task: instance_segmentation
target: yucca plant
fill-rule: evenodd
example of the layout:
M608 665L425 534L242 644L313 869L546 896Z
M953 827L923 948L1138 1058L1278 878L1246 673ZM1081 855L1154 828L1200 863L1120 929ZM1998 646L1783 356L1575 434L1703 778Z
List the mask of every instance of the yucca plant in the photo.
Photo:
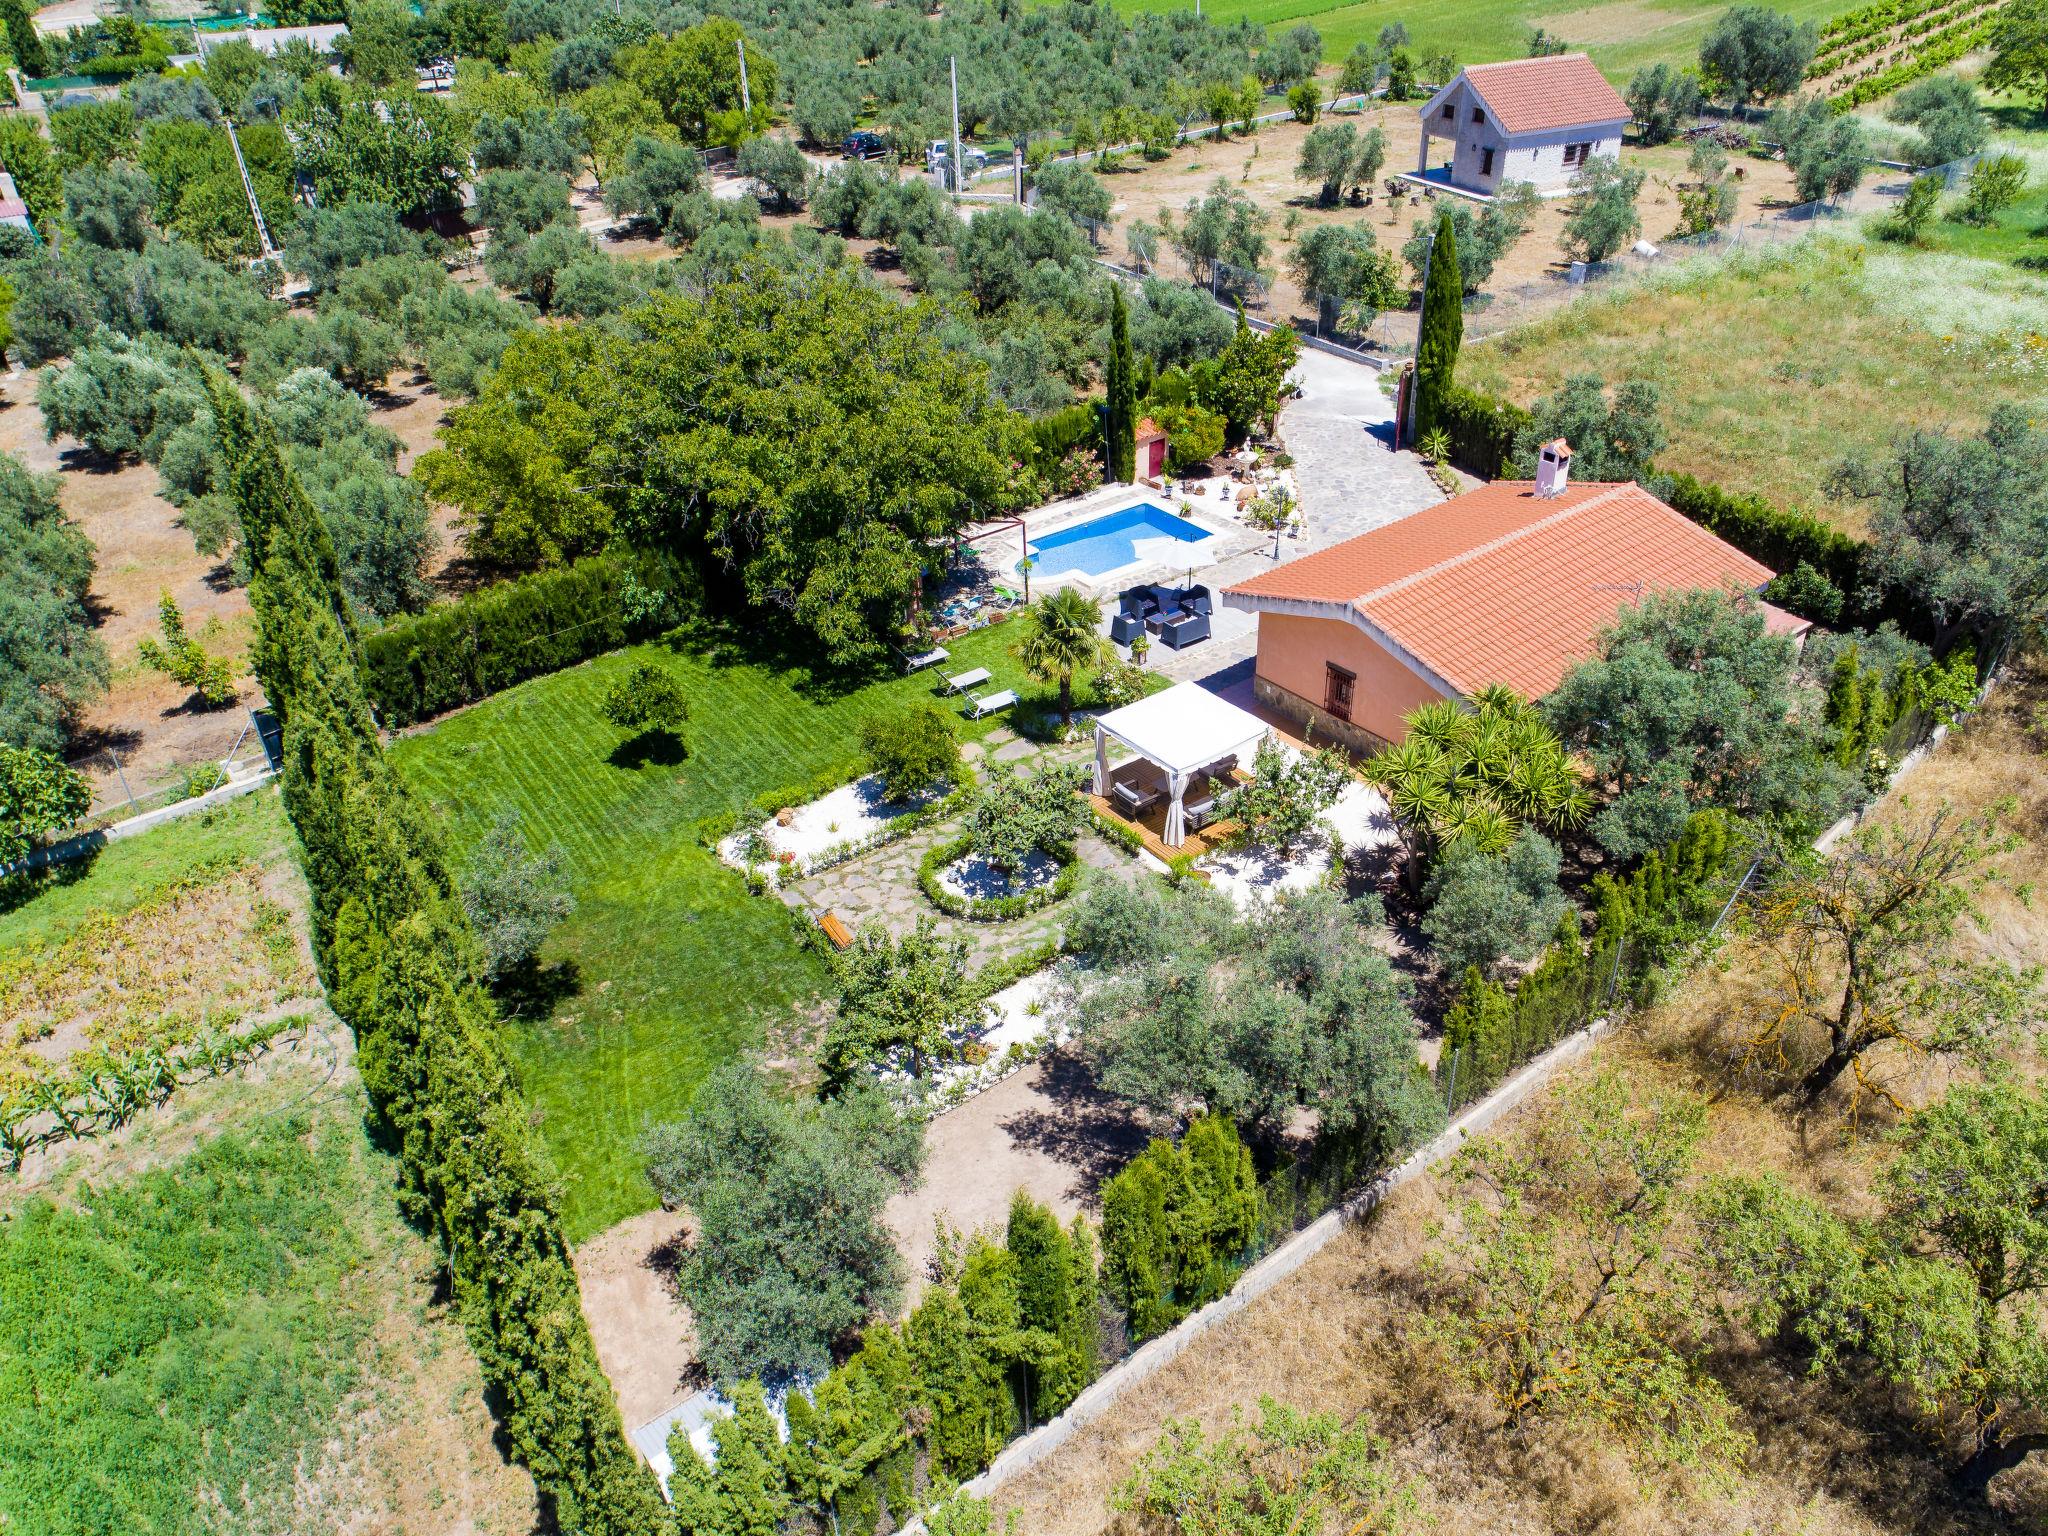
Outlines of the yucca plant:
M1504 855L1525 822L1548 831L1580 823L1592 808L1584 771L1529 702L1502 685L1488 685L1466 701L1444 700L1423 706L1406 717L1407 737L1368 760L1364 773L1387 797L1408 852L1408 880L1418 891L1428 865L1455 841L1495 856Z

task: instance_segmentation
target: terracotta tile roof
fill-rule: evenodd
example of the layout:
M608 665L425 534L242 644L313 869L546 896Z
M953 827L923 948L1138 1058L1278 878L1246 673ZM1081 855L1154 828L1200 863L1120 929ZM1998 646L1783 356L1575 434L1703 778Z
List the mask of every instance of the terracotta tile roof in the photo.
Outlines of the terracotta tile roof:
M1623 98L1584 53L1574 53L1466 67L1464 76L1509 133L1516 134L1572 127L1584 124L1627 122L1632 114Z
M1464 694L1498 681L1532 698L1548 694L1571 663L1592 653L1597 636L1640 591L1730 587L1752 591L1772 579L1773 572L1633 484L1574 484L1552 499L1537 498L1531 482L1499 481L1227 588L1239 607L1259 609L1261 599L1329 606L1330 615L1377 630ZM1770 609L1773 629L1800 622Z
M1134 440L1139 443L1155 440L1167 436L1151 417L1145 417L1137 423L1134 432Z

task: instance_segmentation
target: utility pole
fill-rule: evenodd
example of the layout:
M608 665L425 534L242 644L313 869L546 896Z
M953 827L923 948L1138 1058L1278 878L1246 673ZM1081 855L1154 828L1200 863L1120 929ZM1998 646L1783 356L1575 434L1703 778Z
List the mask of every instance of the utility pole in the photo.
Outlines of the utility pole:
M751 116L751 99L744 50L744 38L735 38L739 59L739 74L742 93L743 111Z
M964 191L964 170L959 131L957 75L957 59L949 57L949 71L951 86L951 117L953 173L953 191L957 196Z

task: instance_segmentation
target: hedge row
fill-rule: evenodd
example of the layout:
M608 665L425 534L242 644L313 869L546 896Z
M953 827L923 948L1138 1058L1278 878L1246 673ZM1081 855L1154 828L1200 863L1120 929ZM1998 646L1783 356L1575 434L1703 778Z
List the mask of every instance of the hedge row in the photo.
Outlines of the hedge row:
M557 671L659 631L671 619L665 587L648 584L649 573L627 557L603 555L494 584L464 598L395 620L363 639L365 682L382 725L398 729L480 700L529 678Z
M1123 1313L1133 1343L1162 1333L1194 1310L1225 1294L1242 1270L1263 1223L1264 1203L1249 1153L1228 1118L1206 1115L1192 1122L1179 1144L1158 1139L1106 1184L1103 1193L1103 1288Z
M939 879L945 868L965 857L971 851L973 839L967 834L929 848L919 863L918 880L925 897L939 910L954 917L981 922L1010 922L1071 896L1084 870L1071 846L1059 857L1060 869L1053 882L1009 897L963 898L946 890Z
M406 1214L433 1234L511 1456L531 1471L554 1526L590 1536L660 1536L670 1525L656 1483L628 1446L609 1384L596 1357L552 1194L557 1178L538 1142L502 1044L499 1008L478 981L481 958L431 817L412 797L382 752L361 665L361 652L326 527L278 450L273 431L223 374L207 379L226 475L252 571L248 594L259 625L251 660L283 729L282 793L311 893L314 951L332 1006L356 1034L358 1067L379 1129L398 1152Z
M1452 459L1486 480L1499 478L1505 473L1518 437L1534 425L1533 415L1521 407L1460 386L1453 386L1440 401L1437 425L1448 433Z
M1738 850L1724 812L1708 809L1695 813L1677 840L1620 881L1604 874L1594 880L1595 926L1590 947L1582 943L1577 915L1568 912L1552 945L1512 993L1469 968L1458 1001L1446 1017L1444 1043L1434 1074L1451 1112L1490 1091L1516 1069L1617 1003L1644 1000L1659 966L1704 932L1728 894L1728 881Z

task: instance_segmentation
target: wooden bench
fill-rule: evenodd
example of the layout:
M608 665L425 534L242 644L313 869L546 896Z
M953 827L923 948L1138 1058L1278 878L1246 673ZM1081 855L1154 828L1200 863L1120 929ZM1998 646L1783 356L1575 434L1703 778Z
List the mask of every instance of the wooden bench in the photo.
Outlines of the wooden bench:
M818 922L819 927L838 950L846 950L854 943L855 935L836 913L828 910L819 917Z

